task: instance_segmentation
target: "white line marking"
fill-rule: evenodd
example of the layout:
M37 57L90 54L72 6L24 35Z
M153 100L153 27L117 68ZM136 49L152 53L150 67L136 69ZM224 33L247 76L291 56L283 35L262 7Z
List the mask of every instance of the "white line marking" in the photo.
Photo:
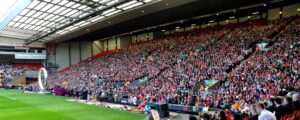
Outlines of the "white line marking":
M4 109L0 109L0 111L14 110L24 109L37 108L49 107L58 106L67 105L65 104L51 104L47 105L36 105L24 107L10 108Z
M0 94L0 96L8 98L14 100L15 100L17 99L9 96L7 96L4 94Z

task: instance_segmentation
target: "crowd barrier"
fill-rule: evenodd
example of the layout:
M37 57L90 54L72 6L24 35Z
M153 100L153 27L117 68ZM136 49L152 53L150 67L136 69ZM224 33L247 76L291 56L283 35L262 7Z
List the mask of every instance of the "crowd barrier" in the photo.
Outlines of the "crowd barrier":
M176 104L168 104L169 109L170 111L179 112L192 113L196 113L208 111L217 111L220 109L216 108L201 107L193 106L182 105ZM67 91L61 88L54 88L53 91L55 95L63 96L69 92L71 91ZM151 102L146 103L149 104L155 104L157 103ZM119 103L122 104L130 104L127 102L125 103ZM111 101L106 101L109 102L113 102Z
M214 108L203 107L191 106L183 105L173 104L169 104L169 109L170 111L183 112L192 113L196 113L208 111L217 111L220 109Z
M196 113L208 111L217 111L221 109L215 108L202 107L192 106L183 105L175 104L168 104L168 109L171 111L176 112L191 113ZM148 102L147 105L154 106L156 106L154 105L159 103L152 102Z

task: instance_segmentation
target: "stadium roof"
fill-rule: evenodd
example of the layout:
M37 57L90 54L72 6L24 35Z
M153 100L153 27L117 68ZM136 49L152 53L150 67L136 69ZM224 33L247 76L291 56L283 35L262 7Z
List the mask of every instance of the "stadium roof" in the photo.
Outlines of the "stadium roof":
M16 38L25 40L25 43L29 44L37 41L41 41L47 43L80 40L88 41L110 39L117 36L128 35L136 35L142 32L149 31L172 30L174 27L195 24L205 24L203 23L213 20L217 20L228 19L228 16L233 16L240 17L244 15L252 15L253 12L265 13L269 9L291 4L298 1L270 0L251 0L247 1L243 0L220 0L216 1L212 0L13 0L16 1L29 1L28 5L24 4L21 5L27 5L20 12L14 11L9 14L15 13L15 16L5 24L0 20L0 36ZM10 15L6 18L8 18L14 15ZM221 15L216 15L218 13Z
M65 34L93 23L98 22L107 18L131 9L148 4L152 3L160 0L31 0L29 4L21 11L10 21L0 30L0 36L10 37L15 38L27 40L30 42L37 39L43 41L51 40L55 37ZM16 2L21 0L5 0L4 6L11 6L9 7L2 7L1 5L0 14L0 21L2 25L5 23L1 21L1 19L5 19L4 14L10 13L11 8Z

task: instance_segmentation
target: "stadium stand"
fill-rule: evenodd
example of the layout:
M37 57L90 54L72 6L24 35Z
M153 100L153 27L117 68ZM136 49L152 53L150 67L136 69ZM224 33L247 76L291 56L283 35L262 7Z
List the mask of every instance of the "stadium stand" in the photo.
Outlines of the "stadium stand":
M276 95L285 96L288 91L299 90L299 74L295 73L299 67L299 47L297 41L299 41L298 35L299 27L299 18L287 18L270 21L265 24L260 20L229 26L196 30L185 33L172 35L160 40L133 45L128 48L116 52L111 55L101 57L88 62L84 62L73 66L67 71L55 74L48 80L50 88L58 87L63 89L63 92L58 95L73 94L79 91L88 91L92 96L97 95L99 98L114 97L114 102L121 102L126 95L129 104L137 105L143 101L156 102L166 102L172 104L188 105L191 96L189 93L198 81L211 78L222 80L222 86L210 94L199 92L194 93L197 97L196 101L197 106L208 107L219 107L224 104L230 105L236 105L242 109L259 101L265 101ZM251 53L246 53L241 50L256 48L254 43L257 43L261 41L274 42L267 50L254 49ZM139 86L133 90L126 86L135 80L138 80L145 77L148 79L146 84ZM278 38L274 39L272 37L273 33L277 33L284 29ZM284 116L290 118L293 113L291 112ZM209 43L212 39L216 39L216 42ZM286 26L292 19L293 21L290 25ZM240 110L233 114L241 114ZM232 71L225 72L232 67ZM102 81L93 76L98 76ZM194 44L202 42L204 44ZM240 63L235 67L235 63ZM276 115L278 119L282 117ZM285 60L285 64L281 63Z
M198 8L194 11L186 9L198 6L201 2L203 9L215 8L216 3L207 8L203 5L203 1L186 0L174 2L174 6L164 2L171 0L114 0L111 4L98 0L83 1L73 0L64 1L73 5L55 3L55 0L33 0L24 7L26 14L20 13L15 19L7 20L7 27L0 25L0 87L7 89L19 89L26 93L37 93L68 97L74 101L88 104L91 100L98 106L111 108L105 104L124 105L125 110L133 107L132 111L145 113L153 118L149 113L157 113L161 117L174 117L169 111L187 114L191 120L300 120L300 14L299 2L269 0L269 2L254 1L245 3L238 9L228 6L231 10L225 9L217 13L213 10L203 10ZM68 9L75 12L72 16L54 10L48 13L42 7L38 11L36 7L43 3L51 9L53 5L60 9ZM27 23L35 19L39 22L37 12L51 14L43 17L49 18L38 24ZM172 10L178 11L178 16L169 17L170 21L162 16ZM143 8L150 9L161 5L168 6L157 11L145 12ZM145 20L156 16L161 17L161 22L155 20L151 21ZM43 78L37 75L46 75L41 70L48 70L49 76ZM130 8L121 6L131 3L137 5ZM148 26L143 20L154 25L163 24L159 26ZM189 15L185 16L179 13L180 9ZM206 12L197 17L199 11ZM31 28L33 24L32 31L21 31ZM26 20L16 20L18 16L22 18ZM188 19L180 20L176 17L182 17ZM20 39L23 39L22 45L18 44ZM0 98L4 98L6 94L0 94ZM158 112L146 109L155 108ZM17 98L8 98L15 102ZM119 20L112 21L115 16ZM196 20L200 25L193 24ZM130 18L136 14L137 18ZM35 29L36 25L42 28ZM110 10L112 14L105 13ZM135 11L142 14L138 16ZM49 25L52 21L54 25ZM81 39L91 39L86 41ZM297 12L293 9L297 8Z

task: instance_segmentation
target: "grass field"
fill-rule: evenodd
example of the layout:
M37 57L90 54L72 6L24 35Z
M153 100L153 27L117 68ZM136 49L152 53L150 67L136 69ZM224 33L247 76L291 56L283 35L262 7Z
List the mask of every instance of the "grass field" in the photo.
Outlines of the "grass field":
M19 91L7 90L0 90L0 120L146 120L146 116L142 114L128 112L98 107L94 105L87 105L79 103L68 102L66 97L62 97L49 95L25 94Z

